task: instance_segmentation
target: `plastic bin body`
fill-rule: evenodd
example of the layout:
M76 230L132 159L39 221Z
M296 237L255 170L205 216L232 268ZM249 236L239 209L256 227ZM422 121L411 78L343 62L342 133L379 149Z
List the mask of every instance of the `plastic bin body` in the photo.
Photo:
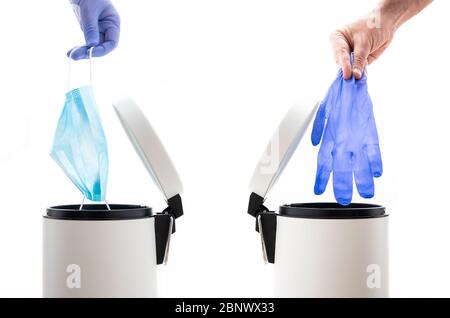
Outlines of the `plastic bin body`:
M323 298L358 298L389 297L389 248L388 229L389 217L382 206L367 204L352 204L346 207L333 203L306 203L281 206L279 212L262 212L259 217L260 231L263 241L263 251L268 262L274 264L274 293L276 297Z
M280 297L389 297L388 236L388 217L360 219L308 219L278 216L277 221L276 247L274 268L275 288L275 296Z
M45 216L43 223L43 297L157 297L157 266L155 240L155 216L147 214L145 216L110 219L64 219Z

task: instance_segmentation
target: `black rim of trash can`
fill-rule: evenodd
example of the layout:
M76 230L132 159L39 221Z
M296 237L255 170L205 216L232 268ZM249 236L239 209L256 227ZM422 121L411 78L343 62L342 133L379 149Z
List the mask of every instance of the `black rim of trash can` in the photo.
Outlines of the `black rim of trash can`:
M284 205L280 206L279 213L280 216L317 219L350 219L373 218L378 218L387 216L384 206L374 204L360 203L352 203L346 206L343 206L337 203L327 202L323 203L297 203Z
M85 204L80 211L80 205L76 204L77 205L60 205L47 208L45 217L50 219L73 220L125 220L147 218L153 216L152 209L147 206L124 204L109 204L110 210L107 208L106 204Z

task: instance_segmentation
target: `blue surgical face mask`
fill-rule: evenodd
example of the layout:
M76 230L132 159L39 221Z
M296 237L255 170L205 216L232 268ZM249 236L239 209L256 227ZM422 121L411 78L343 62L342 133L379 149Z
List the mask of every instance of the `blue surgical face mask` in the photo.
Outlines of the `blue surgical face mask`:
M71 90L66 94L66 98L64 106L58 122L50 154L51 156L64 172L83 194L88 199L94 201L105 201L108 173L108 153L106 140L94 96L92 86L89 85Z

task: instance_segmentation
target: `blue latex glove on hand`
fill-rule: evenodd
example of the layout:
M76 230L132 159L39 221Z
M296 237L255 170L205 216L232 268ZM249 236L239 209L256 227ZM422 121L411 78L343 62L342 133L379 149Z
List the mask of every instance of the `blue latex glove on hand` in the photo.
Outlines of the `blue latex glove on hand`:
M314 147L322 141L318 156L316 180L314 190L315 194L320 195L325 191L331 172L333 172L333 184L335 199L342 205L347 205L351 203L353 190L353 175L360 196L364 198L370 198L374 196L374 182L373 177L380 177L382 173L382 161L374 115L372 102L368 93L366 75L357 81L353 76L348 80L344 80L342 70L340 70L336 79L331 86L325 98L321 103L314 122L311 138Z
M94 57L104 56L114 50L118 44L120 33L120 18L111 1L105 0L70 0L73 6L85 38L85 45L81 47L76 48L72 54L72 58L76 60L89 58L88 53L89 48L94 47L92 53ZM68 57L69 55L72 50L68 52Z

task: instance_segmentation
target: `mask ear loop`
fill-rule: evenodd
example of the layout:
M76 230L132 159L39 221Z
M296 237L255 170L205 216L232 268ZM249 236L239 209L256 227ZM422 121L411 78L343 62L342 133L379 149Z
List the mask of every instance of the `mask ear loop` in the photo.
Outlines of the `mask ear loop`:
M71 89L71 68L72 56L75 51L81 47L74 47L70 52L68 58L68 75L67 90L70 91ZM94 47L90 47L88 50L89 62L89 82L92 86L93 78L92 64L93 51Z
M94 47L90 47L88 50L89 57L90 75L90 84L92 85L93 80L92 71L93 67L92 66L93 62L92 64L93 51ZM105 200L104 201L108 211L111 211L111 209L108 203L105 198Z
M67 91L70 91L71 89L71 66L72 56L74 51L80 47L74 47L70 52L68 58L68 76L67 87Z
M86 196L84 195L83 194L83 198L79 208L79 212L80 211L84 208L83 207L85 200Z
M82 201L79 208L79 211L82 211L86 197L87 196L83 195ZM108 211L111 211L111 209L107 201L105 199L104 201Z
M92 61L93 51L94 47L90 47L88 50L89 58L89 79L91 86L92 84L92 80L93 82L92 77L93 79L92 73L93 75L92 68L92 63L93 65Z
M70 51L69 55L68 68L68 91L72 90L71 89L71 81L70 83L71 75L71 66L72 56L74 51L80 47L75 47ZM94 47L90 47L88 50L89 60L89 79L91 86L93 81L92 63L93 51ZM79 208L80 212L83 208L86 197L87 196L83 195L83 198ZM112 211L107 201L105 199L104 201L108 211Z

